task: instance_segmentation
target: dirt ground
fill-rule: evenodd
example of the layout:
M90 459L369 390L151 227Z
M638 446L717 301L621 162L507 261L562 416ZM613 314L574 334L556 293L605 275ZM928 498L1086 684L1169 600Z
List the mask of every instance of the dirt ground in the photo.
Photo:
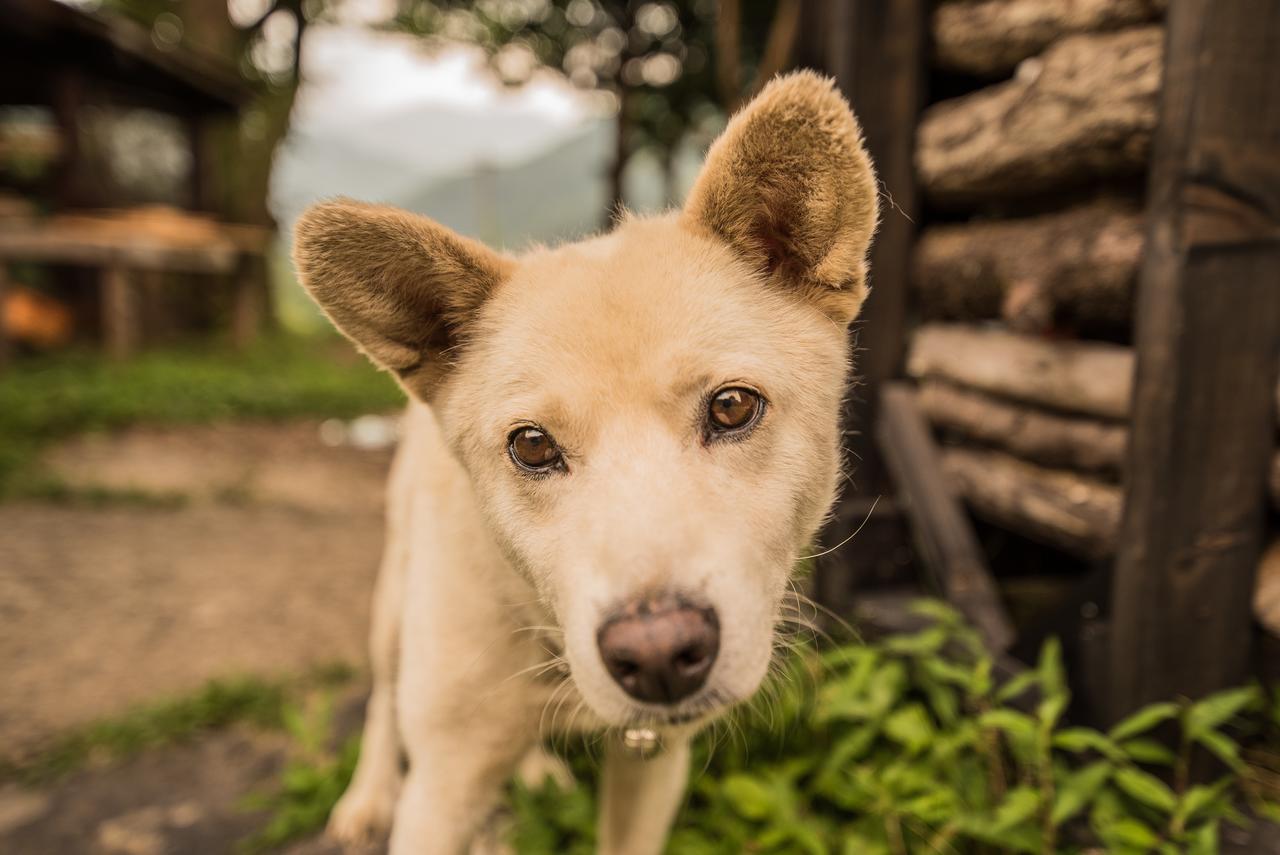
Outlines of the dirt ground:
M100 504L0 503L0 760L24 757L69 728L157 699L191 692L217 676L292 675L335 660L363 666L368 602L382 541L382 487L391 452L329 446L318 422L137 430L80 438L52 449L46 460L64 481L84 491L112 491L118 499ZM261 825L265 817L244 808L244 797L276 782L291 744L285 735L235 727L186 743L147 751L121 762L93 764L40 791L0 782L0 854L17 855L223 855ZM1248 833L1229 829L1223 852L1280 854L1280 833L1271 828ZM338 732L349 735L359 728L364 690L356 684L339 700ZM352 854L317 836L289 847L284 855L374 855L380 846Z
M73 486L183 496L187 501L173 507L131 502L90 506L31 503L0 504L0 656L7 688L0 695L0 757L19 755L58 732L93 719L116 714L137 703L188 692L219 676L292 674L329 661L363 664L368 602L382 541L382 486L391 452L326 447L314 422L285 425L236 425L175 429L139 429L116 435L81 438L54 450L48 458L54 470Z

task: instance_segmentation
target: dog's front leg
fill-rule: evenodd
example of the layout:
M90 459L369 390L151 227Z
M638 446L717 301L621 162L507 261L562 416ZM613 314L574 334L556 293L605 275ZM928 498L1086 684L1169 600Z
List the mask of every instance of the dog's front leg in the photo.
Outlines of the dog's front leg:
M492 727L495 722L473 721L466 728L434 728L431 734L408 740L409 770L401 789L390 840L389 855L460 855L498 804L505 783L532 742L519 730Z
M658 855L663 851L669 831L686 789L689 769L690 745L687 735L669 742L662 754L643 760L627 749L616 738L610 741L603 774L599 828L598 855Z

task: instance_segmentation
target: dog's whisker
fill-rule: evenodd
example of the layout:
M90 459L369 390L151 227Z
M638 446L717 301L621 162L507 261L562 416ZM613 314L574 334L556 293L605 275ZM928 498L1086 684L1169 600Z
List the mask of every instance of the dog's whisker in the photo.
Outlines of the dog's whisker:
M877 496L868 510L862 522L852 533L839 543L821 552L799 558L800 561L806 560L810 560L825 556L841 548L859 534L866 525L879 502L881 497Z

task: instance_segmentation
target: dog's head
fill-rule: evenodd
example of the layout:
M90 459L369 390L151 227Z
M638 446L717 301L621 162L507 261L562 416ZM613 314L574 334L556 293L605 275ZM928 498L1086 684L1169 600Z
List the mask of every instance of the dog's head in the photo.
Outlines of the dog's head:
M792 568L830 508L840 471L840 413L848 365L847 327L866 297L865 258L877 219L877 192L858 126L843 98L822 77L802 72L778 79L733 119L714 147L683 211L653 218L625 218L606 236L509 259L423 218L381 207L339 201L312 208L298 224L295 257L302 280L335 323L419 399L431 404L454 452L469 474L493 535L560 625L573 680L591 708L610 724L688 719L753 694L768 668L779 609Z

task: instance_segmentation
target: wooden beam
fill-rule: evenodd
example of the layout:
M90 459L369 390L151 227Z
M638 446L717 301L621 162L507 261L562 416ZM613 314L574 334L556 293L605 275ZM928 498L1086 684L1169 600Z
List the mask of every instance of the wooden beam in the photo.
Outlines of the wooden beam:
M879 392L884 383L898 375L904 350L907 283L917 216L915 174L912 158L918 114L923 101L926 78L926 36L929 4L924 0L831 0L826 9L809 12L808 24L826 26L824 71L833 75L857 114L880 181L882 213L870 260L871 295L854 327L856 381L845 410L847 466L852 478L844 500L854 502L872 500L887 490L887 477L878 460L872 435ZM847 553L837 553L818 565L819 587L828 590L855 585L854 571ZM827 544L840 543L852 533L846 524L854 515L838 513L820 539Z
M889 384L882 392L876 438L895 485L899 499L908 516L919 555L941 591L977 628L992 652L1006 652L1014 641L1015 633L969 519L945 479L941 457L910 387Z
M1148 702L1180 694L1196 697L1245 678L1251 645L1250 600L1263 541L1265 480L1274 429L1273 396L1280 353L1280 66L1274 51L1280 40L1280 4L1272 0L1173 0L1170 11L1164 88L1149 184L1147 250L1139 285L1133 427L1126 465L1127 500L1114 579L1110 666L1112 718Z
M139 337L137 311L134 289L128 271L119 266L108 266L101 269L102 328L105 348L111 358L120 359L131 355L136 349Z

